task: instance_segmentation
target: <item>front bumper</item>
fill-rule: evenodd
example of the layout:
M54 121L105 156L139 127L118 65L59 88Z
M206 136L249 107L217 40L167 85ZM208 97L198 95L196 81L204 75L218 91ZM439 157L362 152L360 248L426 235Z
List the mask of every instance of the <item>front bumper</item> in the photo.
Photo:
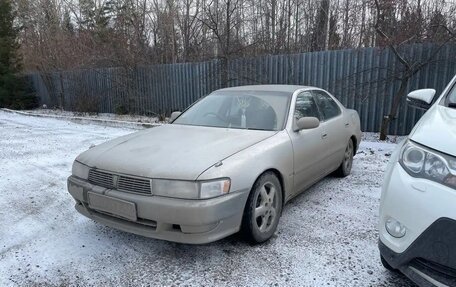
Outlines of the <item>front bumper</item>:
M383 257L393 268L398 269L413 281L421 286L456 286L456 221L448 218L440 218L421 234L418 239L407 248L407 250L401 253L397 253L388 248L380 239L379 244L380 253Z
M124 231L148 237L189 244L202 244L215 241L237 232L240 228L243 212L248 195L248 190L233 192L227 195L211 199L201 200L191 200L170 198L129 193L108 189L93 185L84 180L72 176L68 177L68 190L76 201L75 207L77 211L99 223ZM111 214L90 208L88 200L88 192L90 192L133 203L136 208L136 220L130 220Z
M418 284L422 286L456 286L456 207L456 190L428 180L413 178L396 162L391 164L387 170L383 186L380 210L380 217L379 232L380 236L379 245L380 252L383 257L393 268L398 269ZM405 228L405 235L399 239L390 235L386 229L385 224L389 218L399 221Z

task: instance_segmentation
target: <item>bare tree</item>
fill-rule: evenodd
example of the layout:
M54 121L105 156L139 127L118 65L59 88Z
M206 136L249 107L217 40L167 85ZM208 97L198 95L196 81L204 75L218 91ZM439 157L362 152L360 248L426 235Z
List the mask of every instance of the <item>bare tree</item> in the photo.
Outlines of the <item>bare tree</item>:
M379 27L395 45L402 42L441 42L446 40L447 34L444 30L434 28L441 24L456 29L456 4L452 2L433 0L424 1L420 0L378 0L382 18L377 20L376 4L371 0L340 0L336 1L320 0L138 0L14 0L18 8L20 25L24 28L20 34L21 51L24 57L24 67L28 70L51 70L119 66L124 62L140 64L169 63L206 60L218 58L226 69L229 58L284 53L295 53L344 48L358 48L370 46L386 47L389 42L378 34L375 27ZM229 70L225 73L223 82L227 82Z
M182 47L183 51L182 60L186 62L198 56L196 54L198 42L198 37L201 32L201 26L198 21L198 17L200 13L201 5L201 0L183 0L177 12L177 19L179 27L182 37Z
M241 0L212 0L203 7L204 14L203 17L199 18L202 23L211 31L215 38L217 43L216 50L216 54L221 63L221 83L222 87L226 86L229 81L229 61L234 51L233 47L232 47L234 27L237 25L236 20L233 16L239 7Z
M407 42L418 35L412 35L411 38L397 44L395 42L396 39L391 38L383 29L381 23L385 23L385 17L380 0L375 0L375 4L377 13L377 20L375 28L380 38L381 43L384 43L392 52L398 61L402 65L402 69L395 75L396 80L400 81L400 85L393 98L391 108L388 114L383 117L382 124L380 130L380 140L385 140L387 136L389 124L396 119L401 100L405 97L410 79L419 71L434 60L445 43L454 38L454 34L452 34L441 44L431 52L428 58L422 61L413 61L404 57L400 52L399 47ZM389 10L392 7L388 7Z

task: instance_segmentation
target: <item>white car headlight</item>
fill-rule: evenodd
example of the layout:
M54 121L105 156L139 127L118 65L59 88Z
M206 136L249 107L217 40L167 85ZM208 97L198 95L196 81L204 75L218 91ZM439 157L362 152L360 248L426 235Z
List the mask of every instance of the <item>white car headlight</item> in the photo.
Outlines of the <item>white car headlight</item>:
M174 180L156 179L152 179L152 194L154 195L177 198L188 199L205 199L223 195L228 193L230 189L230 179L221 179L210 181L190 181Z
M84 179L88 179L88 176L90 168L87 166L77 161L74 161L72 167L72 175L79 178Z
M403 147L400 154L400 159L399 161L402 166L411 176L431 180L456 189L456 158L422 146L412 142L408 141Z
M202 182L201 181L200 190L200 198L210 198L226 194L230 191L230 179L220 179L218 180Z

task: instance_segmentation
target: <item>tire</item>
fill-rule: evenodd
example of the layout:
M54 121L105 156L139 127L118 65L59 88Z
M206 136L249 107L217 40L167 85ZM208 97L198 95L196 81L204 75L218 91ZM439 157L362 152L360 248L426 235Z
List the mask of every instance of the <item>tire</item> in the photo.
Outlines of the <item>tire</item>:
M397 272L397 270L392 267L384 258L384 257L380 255L381 262L384 268L390 271Z
M348 143L344 154L344 158L342 162L338 168L334 173L336 176L340 177L344 177L348 176L351 172L351 171L353 164L354 148L354 144L352 139L350 139Z
M247 240L254 244L262 243L270 239L276 231L282 211L282 202L283 202L281 185L276 175L272 172L266 172L257 179L249 195L243 215L242 228L243 233Z

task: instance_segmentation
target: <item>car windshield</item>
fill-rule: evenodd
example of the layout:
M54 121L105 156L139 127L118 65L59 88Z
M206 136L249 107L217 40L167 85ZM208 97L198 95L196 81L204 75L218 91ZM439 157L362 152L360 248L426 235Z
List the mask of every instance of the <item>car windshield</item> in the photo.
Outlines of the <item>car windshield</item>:
M263 130L283 130L288 112L291 93L260 91L220 91L211 94L200 100L192 106L172 123L175 124L229 128Z

